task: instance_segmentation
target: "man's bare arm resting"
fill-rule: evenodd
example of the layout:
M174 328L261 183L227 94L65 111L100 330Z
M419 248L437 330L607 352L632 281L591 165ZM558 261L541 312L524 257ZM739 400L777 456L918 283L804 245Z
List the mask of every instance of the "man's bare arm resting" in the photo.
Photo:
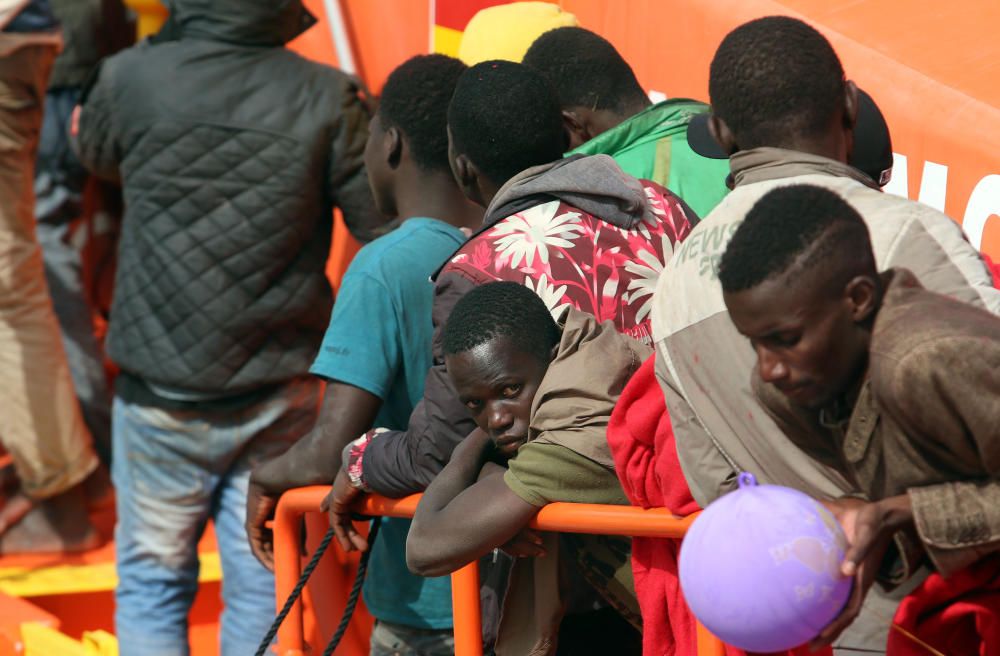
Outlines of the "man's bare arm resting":
M514 494L497 473L477 479L493 448L487 436L477 429L456 448L449 463L428 487L417 509L407 541L407 563L412 572L425 576L438 576L450 573L508 542L522 530L540 510Z

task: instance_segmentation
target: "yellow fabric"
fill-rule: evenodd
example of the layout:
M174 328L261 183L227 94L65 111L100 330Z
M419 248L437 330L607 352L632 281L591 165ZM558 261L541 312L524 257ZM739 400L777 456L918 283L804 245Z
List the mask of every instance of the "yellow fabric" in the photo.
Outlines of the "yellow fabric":
M164 5L160 0L125 0L124 4L137 13L137 38L141 40L159 31L168 16L168 11Z
M24 646L24 652L26 656L87 656L82 644L54 628L35 623L26 623L21 626L21 633Z
M579 25L574 14L564 11L556 5L546 2L516 2L487 8L480 11L470 20L463 34L457 57L470 66L484 61L498 59L520 62L533 42L543 33L561 27Z
M118 581L113 562L85 564L63 564L46 567L0 567L0 593L18 597L31 597L85 593L114 590ZM200 553L199 582L216 582L221 580L221 562L217 552Z
M434 41L434 52L452 57L458 57L462 36L462 32L457 30L439 25L435 25L433 31Z
M118 656L119 652L116 637L104 631L85 632L80 642L62 633L58 629L35 623L26 623L21 626L21 631L25 656Z
M117 640L115 636L103 630L92 631L84 632L81 640L88 656L118 656L119 653Z

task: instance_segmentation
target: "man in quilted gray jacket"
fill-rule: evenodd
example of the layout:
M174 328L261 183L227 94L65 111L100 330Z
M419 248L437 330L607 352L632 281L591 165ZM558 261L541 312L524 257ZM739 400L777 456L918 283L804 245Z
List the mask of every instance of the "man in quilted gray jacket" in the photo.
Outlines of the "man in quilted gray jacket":
M313 22L299 0L168 0L171 16L161 34L105 61L91 87L84 92L77 128L77 147L83 163L99 175L122 180L126 206L107 344L108 353L120 368L113 408L113 478L118 494L116 628L122 656L188 654L187 617L198 586L197 544L209 519L214 522L223 572L222 655L252 655L274 615L273 576L252 556L243 528L248 478L253 465L280 452L312 428L319 404L319 382L307 376L329 319L333 295L324 274L331 239L332 209L339 206L353 235L366 240L382 222L371 199L362 159L369 118L352 81L340 71L304 59L282 46Z

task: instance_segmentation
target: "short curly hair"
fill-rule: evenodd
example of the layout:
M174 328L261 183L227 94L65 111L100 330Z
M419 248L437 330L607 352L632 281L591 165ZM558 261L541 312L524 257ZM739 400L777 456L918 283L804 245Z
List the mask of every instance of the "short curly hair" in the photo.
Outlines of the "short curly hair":
M497 338L507 338L519 350L546 362L550 361L552 348L561 340L561 331L541 298L528 288L514 282L502 281L478 286L459 300L448 319L443 331L443 349L446 356L466 352Z
M454 58L438 54L415 56L400 65L389 75L382 91L378 111L380 122L383 128L396 127L406 136L413 159L417 166L424 170L450 172L448 155L447 116L448 107L458 79L467 68L465 64Z
M501 185L525 169L560 160L568 144L562 121L561 109L554 90L540 73L524 65L506 61L497 60L483 62L471 67L460 77L448 111L448 125L455 151L466 156L493 183Z
M731 293L752 289L767 280L794 271L797 275L818 270L823 272L822 283L838 290L851 277L861 272L873 274L877 272L868 229L859 213L841 197L828 189L810 185L794 185L774 189L763 196L750 210L730 241L719 264L719 279L724 292Z
M648 104L649 100L638 81L632 69L611 43L599 35L580 27L561 27L544 33L534 41L523 58L522 63L541 72L555 88L562 108L585 107L595 110L609 110L620 113L630 106Z
M714 114L720 117L732 132L740 148L744 150L764 146L781 146L792 136L813 136L821 133L843 101L845 92L844 71L838 56L824 36L803 21L783 16L773 16L750 21L731 31L721 42L710 65L709 91Z

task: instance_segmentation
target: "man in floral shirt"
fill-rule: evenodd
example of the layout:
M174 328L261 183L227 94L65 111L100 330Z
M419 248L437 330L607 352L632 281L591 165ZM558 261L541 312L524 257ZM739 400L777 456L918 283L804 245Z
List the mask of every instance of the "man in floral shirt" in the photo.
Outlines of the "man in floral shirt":
M428 373L423 398L411 415L407 431L372 431L348 446L330 500L331 517L344 548L367 547L350 522L350 506L363 490L396 497L423 490L448 461L453 449L475 426L448 378L441 350L440 330L458 299L476 286L498 280L513 281L533 289L554 314L567 305L592 315L600 321L611 320L619 331L650 344L650 299L658 276L675 245L690 232L690 220L677 197L656 184L629 177L607 156L561 158L566 146L558 99L541 74L516 63L492 60L469 68L460 78L448 111L451 167L467 198L487 208L483 225L437 274L433 315L435 326L434 365Z

